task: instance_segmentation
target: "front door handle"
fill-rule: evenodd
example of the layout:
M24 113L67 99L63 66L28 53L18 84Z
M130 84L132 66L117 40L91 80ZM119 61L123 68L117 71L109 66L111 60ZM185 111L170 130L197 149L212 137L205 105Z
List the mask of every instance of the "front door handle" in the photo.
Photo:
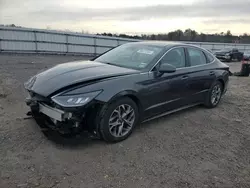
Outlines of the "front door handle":
M189 76L184 76L180 79L185 80L189 78Z
M208 74L211 76L215 75L215 73L216 72L212 71Z

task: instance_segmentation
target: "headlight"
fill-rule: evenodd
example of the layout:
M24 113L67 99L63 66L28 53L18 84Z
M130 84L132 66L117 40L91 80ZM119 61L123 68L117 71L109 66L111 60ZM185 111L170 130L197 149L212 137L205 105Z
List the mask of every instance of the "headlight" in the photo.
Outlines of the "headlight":
M52 101L53 101L57 104L64 107L77 107L82 106L86 104L96 97L98 95L102 92L100 91L96 91L94 92L86 93L82 94L72 95L60 95L52 97Z

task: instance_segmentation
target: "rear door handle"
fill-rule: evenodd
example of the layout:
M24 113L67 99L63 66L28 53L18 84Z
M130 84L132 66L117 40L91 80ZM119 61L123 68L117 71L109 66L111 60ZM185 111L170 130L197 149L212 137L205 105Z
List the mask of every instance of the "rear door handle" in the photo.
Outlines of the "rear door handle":
M210 76L215 75L215 72L213 71L212 70L209 74Z
M185 80L189 78L189 76L184 76L183 75L182 80Z

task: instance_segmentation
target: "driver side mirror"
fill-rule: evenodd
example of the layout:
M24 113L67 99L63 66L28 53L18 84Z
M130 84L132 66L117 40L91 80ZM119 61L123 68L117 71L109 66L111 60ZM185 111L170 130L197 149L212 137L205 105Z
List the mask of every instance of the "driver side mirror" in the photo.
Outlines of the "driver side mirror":
M176 67L175 67L172 65L164 63L165 64L161 64L159 68L159 72L162 73L172 73L176 71Z

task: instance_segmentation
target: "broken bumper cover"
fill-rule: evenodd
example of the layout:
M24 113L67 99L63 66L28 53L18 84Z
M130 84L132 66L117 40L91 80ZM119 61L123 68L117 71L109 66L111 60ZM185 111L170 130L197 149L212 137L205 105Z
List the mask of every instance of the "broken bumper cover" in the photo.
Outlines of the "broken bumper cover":
M38 104L39 106L39 112L44 114L53 119L61 122L65 120L66 119L70 119L72 117L72 113L68 112L65 112L61 110L54 108L51 107L45 104L40 103Z
M96 109L100 104L99 102L93 101L83 106L79 107L63 107L57 104L53 101L47 98L29 94L24 102L31 108L30 114L34 119L39 126L43 129L48 130L48 129L56 131L62 134L72 133L77 134L83 131L87 131L92 135L99 138L99 134L96 130L95 117Z
M34 107L36 111L45 115L53 119L61 122L67 120L65 119L70 119L72 117L72 113L70 112L66 112L60 109L54 108L41 102L37 102L30 99L31 98L26 98L26 104L34 109Z

